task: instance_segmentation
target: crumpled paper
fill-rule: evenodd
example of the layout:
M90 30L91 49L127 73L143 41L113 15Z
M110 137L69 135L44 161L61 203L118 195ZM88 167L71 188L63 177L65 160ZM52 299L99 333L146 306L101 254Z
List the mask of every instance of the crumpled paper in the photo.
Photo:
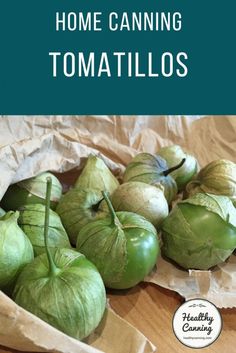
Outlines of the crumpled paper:
M146 282L150 282L161 286L168 289L176 291L187 300L198 298L206 299L210 301L220 308L231 308L236 307L236 257L233 253L228 261L217 266L211 271L192 270L186 271L177 266L165 259L159 257L156 267L145 279Z
M188 152L195 155L202 166L217 158L232 159L235 163L236 137L236 117L229 116L81 116L1 116L0 121L0 167L1 171L0 186L0 199L10 184L34 176L41 172L49 170L54 172L63 173L73 169L74 174L79 173L90 153L100 155L116 176L121 177L126 165L137 152L144 152L156 153L160 147L172 144L179 144ZM0 300L0 344L20 350L37 351L51 350L57 352L96 352L96 348L108 353L125 352L151 353L155 350L151 343L140 333L109 310L105 320L87 341L88 345L70 338L66 336L17 306L8 298L1 293ZM157 268L145 280L180 293L185 299L196 298L207 298L219 307L236 307L236 261L233 254L229 261L217 267L212 271L183 271L161 257L158 261ZM36 331L41 332L39 336L35 336Z
M20 351L37 352L73 353L98 353L107 352L118 353L131 352L150 353L155 352L155 347L138 331L132 326L115 314L111 309L107 309L101 322L94 332L87 338L85 343L72 338L59 331L17 305L7 296L0 292L0 344ZM127 339L129 343L129 347L127 350Z

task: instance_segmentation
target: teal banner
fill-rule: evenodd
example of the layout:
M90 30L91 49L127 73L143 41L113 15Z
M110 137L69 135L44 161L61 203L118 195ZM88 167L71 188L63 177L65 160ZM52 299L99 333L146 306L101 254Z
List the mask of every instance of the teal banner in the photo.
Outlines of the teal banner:
M236 114L235 84L236 80L235 16L236 4L233 0L218 1L208 0L189 1L173 0L126 1L58 0L43 1L33 0L0 0L0 114L231 114Z

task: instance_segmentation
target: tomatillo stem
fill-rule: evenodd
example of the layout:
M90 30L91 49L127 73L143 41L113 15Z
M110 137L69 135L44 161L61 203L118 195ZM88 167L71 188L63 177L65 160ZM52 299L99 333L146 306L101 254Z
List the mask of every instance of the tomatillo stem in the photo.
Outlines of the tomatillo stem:
M107 192L106 191L102 191L102 194L106 202L109 209L112 221L111 223L117 226L122 227L122 225L119 220L116 214L112 204L110 200Z
M172 172L180 168L185 163L186 159L187 158L183 158L181 162L177 165L173 167L168 169L168 170L162 172L163 175L166 176L170 174Z
M59 271L54 262L51 254L49 249L48 242L48 234L49 224L50 204L50 200L52 184L52 180L51 177L47 177L47 185L46 194L45 213L44 232L44 238L45 248L49 264L49 275L53 275L52 276L56 275Z

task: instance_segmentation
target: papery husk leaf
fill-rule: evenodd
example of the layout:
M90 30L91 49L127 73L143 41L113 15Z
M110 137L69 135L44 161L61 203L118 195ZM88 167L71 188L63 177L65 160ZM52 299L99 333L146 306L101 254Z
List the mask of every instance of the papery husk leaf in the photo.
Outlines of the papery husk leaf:
M96 264L98 271L102 273L102 277L107 286L111 286L120 281L126 266L127 261L126 238L123 230L118 226L111 224L111 220L108 216L108 218L89 223L81 229L77 241L77 249L87 256L86 257Z
M20 211L20 216L18 222L23 231L27 235L31 242L33 246L36 257L37 256L45 252L44 235L45 206L40 204L33 205L27 205L23 207ZM59 216L54 211L50 210L49 231L48 242L49 248L71 248L70 242L65 230L62 224Z
M19 277L13 295L16 303L40 318L68 335L78 339L82 339L89 335L98 325L103 315L105 309L106 299L105 289L101 278L94 265L87 260L83 255L73 250L67 249L58 249L53 252L53 259L57 268L61 270L56 276L49 276L48 265L48 260L46 254L38 256L30 266L26 266L24 270Z
M76 240L79 232L83 226L89 222L100 218L107 214L107 210L99 209L97 205L103 200L103 197L100 190L96 189L87 189L75 188L70 190L64 195L62 197L57 207L56 211L59 215L70 239L72 244L76 244Z
M161 157L152 155L153 154L145 153L138 153L127 166L124 175L124 182L128 182L129 181L133 178L139 175L148 174L153 174L154 172L159 173L163 171L168 169L168 166L165 160Z
M165 160L159 156L155 156L148 153L140 153L129 163L124 174L124 182L134 181L146 183L157 187L164 186L164 193L168 203L170 204L172 200L176 197L177 191L177 185L174 179L170 175L164 176L163 173L164 171L168 170L168 166Z
M34 257L32 245L27 237L18 225L17 222L19 216L19 212L11 212L13 211L7 213L1 218L0 223L0 255L1 253L0 262L0 288L4 290L10 290L14 283L18 275L26 264L30 263Z
M107 191L112 194L119 185L119 182L111 172L102 159L94 155L90 155L82 172L75 184L75 187L86 189L86 188L91 189L98 189L102 191Z
M223 249L216 246L212 246L212 243L207 241L205 242L197 237L197 236L191 229L188 223L182 213L180 208L176 206L171 213L171 217L165 220L163 224L163 230L162 234L163 244L162 250L165 255L175 261L181 266L186 269L191 269L195 268L203 270L207 270L218 263L224 262L233 252L234 248L228 249Z
M163 252L166 256L177 262L181 266L188 269L198 269L205 270L226 260L232 253L236 246L236 210L228 197L199 193L186 200L179 202L164 221L162 226ZM205 223L206 228L200 231L199 227L193 226L200 216L203 222L205 216L209 217L211 223ZM212 230L212 226L215 226L215 230ZM211 230L207 224L211 225ZM188 220L192 217L192 221Z
M45 172L35 177L24 180L17 183L17 185L25 189L34 195L44 199L45 197L46 199L46 179L49 177L53 178L52 179L52 190L50 200L56 202L60 200L62 193L62 186L57 178L52 174L48 172Z
M116 190L112 195L111 199L113 206L116 211L126 211L133 212L139 214L144 217L151 222L154 226L158 227L161 223L167 216L169 212L167 202L165 198L162 190L151 185L145 183L139 182L128 182L119 186Z
M157 234L155 227L147 220L139 215L135 213L131 212L116 212L116 214L119 220L122 225L122 230L134 228L146 230L148 232L152 233Z
M215 213L221 217L222 219L228 223L233 224L231 225L236 226L236 210L231 201L228 197L217 195L205 193L196 193L198 194L194 194L191 198L181 201L180 204L185 203L199 206L203 206L209 211Z
M199 191L219 195L229 196L233 203L236 204L236 164L228 160L220 159L213 161L200 170L194 181L189 183L186 188L189 195L193 195L195 193Z
M83 253L89 259L95 264L102 276L105 284L109 287L114 287L121 280L126 269L128 259L126 243L127 243L125 232L131 229L137 229L137 234L140 234L141 229L156 235L156 230L154 226L143 217L131 212L115 212L121 225L114 224L110 217L95 221L88 224L82 228L77 239L77 249Z
M177 184L179 190L182 190L187 183L192 179L197 172L198 168L198 164L196 159L192 156L184 152L180 146L178 145L174 145L170 146L164 147L159 150L158 151L158 155L165 159L169 168L173 167L179 163L185 158L185 161L182 167L172 172L171 175L175 180Z

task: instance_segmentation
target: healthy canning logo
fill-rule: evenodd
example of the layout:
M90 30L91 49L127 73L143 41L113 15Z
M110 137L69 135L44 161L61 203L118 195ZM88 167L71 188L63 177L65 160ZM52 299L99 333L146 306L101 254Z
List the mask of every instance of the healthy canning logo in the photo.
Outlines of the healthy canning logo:
M219 336L221 332L222 328L222 319L220 314L217 308L210 302L206 300L200 299L194 299L186 302L178 308L173 317L173 329L176 336L179 341L186 346L192 348L203 348L212 344Z

